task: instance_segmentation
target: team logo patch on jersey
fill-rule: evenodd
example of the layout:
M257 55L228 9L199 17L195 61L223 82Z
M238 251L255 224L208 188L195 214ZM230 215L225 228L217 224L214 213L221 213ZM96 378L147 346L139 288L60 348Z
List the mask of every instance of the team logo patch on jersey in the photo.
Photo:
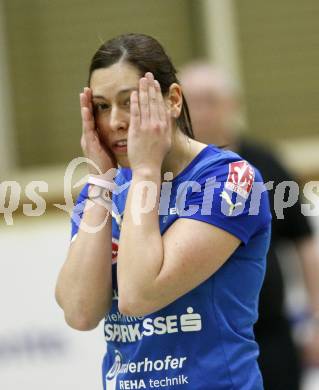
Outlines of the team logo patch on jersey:
M118 249L118 240L114 238L112 238L112 264L116 263L117 259Z
M225 191L223 191L220 195L226 202L229 207L229 211L228 215L231 216L236 207L241 206L242 206L242 202L233 203L229 194Z
M227 181L225 185L225 188L236 193L237 193L245 199L247 199L251 190L254 180L254 171L247 161L242 160L235 162L229 164L229 171Z

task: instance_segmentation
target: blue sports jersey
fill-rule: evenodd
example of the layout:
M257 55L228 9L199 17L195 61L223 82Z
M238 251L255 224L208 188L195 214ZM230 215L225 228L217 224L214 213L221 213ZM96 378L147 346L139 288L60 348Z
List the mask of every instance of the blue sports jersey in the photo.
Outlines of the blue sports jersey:
M162 183L159 213L161 235L179 218L189 218L214 225L241 239L241 244L224 265L200 285L159 311L142 317L128 317L119 313L116 270L116 257L120 234L121 222L126 200L131 173L129 169L120 169L116 178L120 191L112 196L116 214L112 220L113 242L113 299L111 311L106 314L104 328L107 349L103 362L103 385L105 390L137 389L230 390L263 390L262 378L257 363L258 347L254 339L253 326L258 316L258 299L264 276L266 256L269 244L271 216L268 201L268 197L259 172L236 154L210 145L199 153L187 167L170 182ZM88 193L86 185L79 196L74 215L79 217ZM78 229L77 217L72 224L72 237Z

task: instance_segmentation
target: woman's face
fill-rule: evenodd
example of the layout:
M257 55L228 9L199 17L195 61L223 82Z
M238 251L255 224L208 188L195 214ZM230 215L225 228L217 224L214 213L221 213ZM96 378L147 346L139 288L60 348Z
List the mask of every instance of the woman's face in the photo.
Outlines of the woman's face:
M92 92L96 126L101 141L114 155L118 163L124 167L129 165L127 154L127 139L130 120L130 95L133 90L138 90L140 75L135 67L127 63L119 62L107 68L96 69L92 74L90 82L90 86Z

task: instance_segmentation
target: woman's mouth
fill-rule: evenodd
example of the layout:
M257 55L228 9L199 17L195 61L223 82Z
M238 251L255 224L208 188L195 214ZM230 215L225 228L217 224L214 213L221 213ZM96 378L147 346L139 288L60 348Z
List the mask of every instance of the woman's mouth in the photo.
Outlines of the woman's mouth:
M117 153L126 153L127 151L127 140L125 139L121 139L123 140L119 140L113 143L112 146L113 151Z

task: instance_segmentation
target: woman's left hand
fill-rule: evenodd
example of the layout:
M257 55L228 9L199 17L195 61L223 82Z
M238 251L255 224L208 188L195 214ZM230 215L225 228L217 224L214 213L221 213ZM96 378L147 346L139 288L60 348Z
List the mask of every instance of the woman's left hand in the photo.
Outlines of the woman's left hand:
M166 107L158 81L154 79L153 74L148 72L139 82L139 92L133 91L131 95L130 120L130 124L128 132L128 157L132 171L142 170L148 171L153 169L157 170L161 168L164 159L171 147L171 135L172 131L170 110Z

